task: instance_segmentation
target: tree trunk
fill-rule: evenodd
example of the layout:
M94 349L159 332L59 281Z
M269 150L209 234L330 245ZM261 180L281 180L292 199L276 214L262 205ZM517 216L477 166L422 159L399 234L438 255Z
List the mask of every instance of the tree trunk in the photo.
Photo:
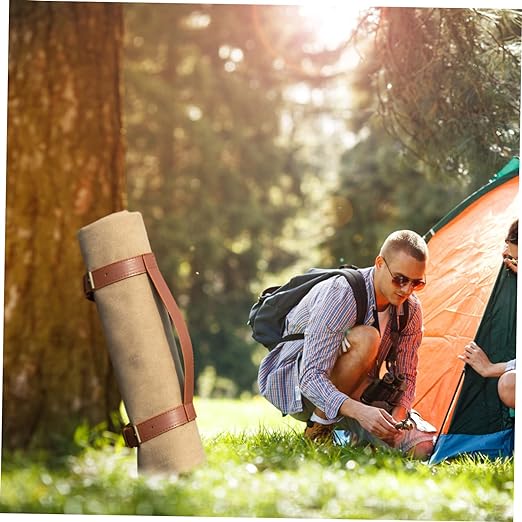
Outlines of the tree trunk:
M110 419L109 414L118 408L119 398L95 306L84 298L81 283L84 268L76 236L79 228L105 215L123 209L125 202L119 66L123 32L121 6L113 3L64 3L12 0L10 10L7 160L3 415L3 444L5 448L48 447L69 437L79 421L86 421L91 425Z

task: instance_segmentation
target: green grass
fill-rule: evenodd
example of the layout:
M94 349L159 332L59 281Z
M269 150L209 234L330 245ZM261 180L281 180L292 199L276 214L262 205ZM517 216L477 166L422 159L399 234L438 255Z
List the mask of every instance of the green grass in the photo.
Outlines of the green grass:
M305 425L289 416L283 417L281 413L261 396L256 396L248 400L220 399L204 399L196 397L194 403L198 415L197 422L199 430L202 436L208 438L225 432L230 433L254 433L261 429L271 428L284 431L295 430L302 431Z
M195 399L199 426L208 462L190 475L166 478L136 476L135 451L123 447L119 438L109 444L98 438L95 445L90 444L77 454L58 459L42 454L17 454L5 456L2 468L2 489L0 499L0 512L171 515L184 516L330 518L405 520L513 520L513 461L480 460L464 457L449 463L431 467L424 463L402 458L394 451L315 445L301 438L303 424L281 415L263 399L244 401Z

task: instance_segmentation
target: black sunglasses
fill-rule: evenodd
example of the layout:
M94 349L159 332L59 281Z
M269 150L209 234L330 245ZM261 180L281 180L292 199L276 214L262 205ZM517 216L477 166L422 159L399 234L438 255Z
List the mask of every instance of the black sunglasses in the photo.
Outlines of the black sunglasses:
M401 288L411 283L413 290L418 290L422 289L426 285L426 281L422 279L411 279L401 274L395 276L391 271L384 257L383 256L383 260L392 278L392 283L397 287Z

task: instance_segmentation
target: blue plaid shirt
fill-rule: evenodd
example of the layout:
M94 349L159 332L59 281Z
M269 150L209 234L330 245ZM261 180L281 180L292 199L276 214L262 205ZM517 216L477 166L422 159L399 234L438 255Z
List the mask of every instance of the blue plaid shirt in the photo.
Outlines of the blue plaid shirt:
M347 399L347 395L338 390L330 381L329 375L340 353L343 336L356 322L356 301L351 287L344 276L335 276L314 286L302 300L287 315L284 335L304 332L306 338L281 343L266 355L260 365L258 379L260 393L285 415L303 411L303 395L323 411L328 419L336 418L342 403ZM422 339L422 310L418 299L413 293L409 299L409 321L399 337L397 353L397 371L405 375L407 386L399 404L409 409L414 399L417 366L417 351ZM363 324L370 325L374 324L375 296L373 280L374 266L360 270L365 280L368 297L368 311ZM377 369L382 364L391 346L391 319L383 332L377 358Z

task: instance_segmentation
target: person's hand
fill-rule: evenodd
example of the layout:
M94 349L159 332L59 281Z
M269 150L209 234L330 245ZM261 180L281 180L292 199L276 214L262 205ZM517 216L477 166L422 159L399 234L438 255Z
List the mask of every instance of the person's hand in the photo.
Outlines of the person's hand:
M466 345L464 351L458 358L462 360L482 376L486 377L490 376L493 365L482 349L473 341Z
M397 437L401 435L400 430L396 429L395 425L397 422L386 410L360 403L360 408L356 418L363 428L390 445L394 446Z
M504 263L507 268L511 270L515 273L517 274L518 268L518 260L510 257L505 257L504 259Z

